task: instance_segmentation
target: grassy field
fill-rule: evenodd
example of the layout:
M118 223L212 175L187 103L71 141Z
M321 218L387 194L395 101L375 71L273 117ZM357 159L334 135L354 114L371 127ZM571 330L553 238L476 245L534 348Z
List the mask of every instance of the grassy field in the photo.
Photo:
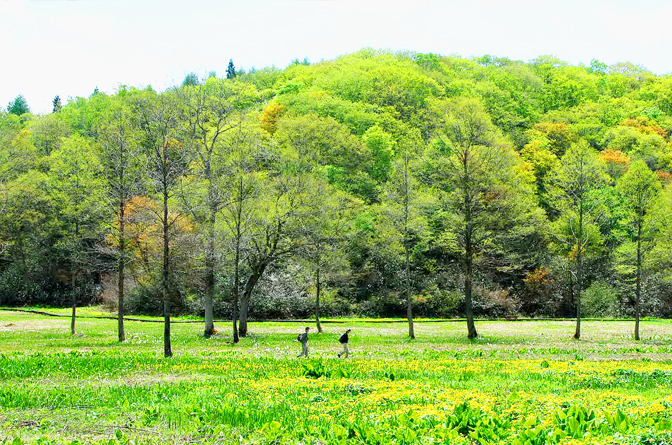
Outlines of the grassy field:
M229 324L217 326L222 333L204 340L201 324L178 323L173 325L173 358L162 359L162 323L127 322L128 342L116 343L116 321L103 319L80 319L77 336L69 336L69 319L0 310L0 444L94 443L106 444L155 443L239 443L368 444L406 443L499 444L672 444L672 320L645 320L642 326L643 340L632 340L632 321L588 321L583 324L583 339L574 341L572 321L478 322L480 339L468 342L464 323L423 321L416 325L417 341L405 339L406 324L349 320L344 323L325 324L325 334L310 334L311 359L296 359L300 347L293 341L304 325L296 323L251 323L249 336L236 345L229 343ZM351 359L339 361L337 336L346 326L351 328ZM99 308L81 311L87 315L101 315Z

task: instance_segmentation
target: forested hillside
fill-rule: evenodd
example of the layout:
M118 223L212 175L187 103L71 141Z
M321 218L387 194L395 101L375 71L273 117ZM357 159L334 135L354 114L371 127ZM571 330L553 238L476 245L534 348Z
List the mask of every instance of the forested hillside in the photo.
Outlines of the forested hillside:
M450 317L468 315L500 317L531 316L672 316L671 246L672 220L672 78L657 76L632 64L573 66L546 55L526 63L487 56L473 59L368 50L315 64L297 62L284 69L269 68L236 73L232 63L225 78L187 76L182 85L163 92L122 86L114 96L99 92L63 103L55 97L53 114L34 116L21 96L0 113L0 304L74 306L101 301L126 313L206 315L206 334L213 332L213 317L240 319L239 334L247 334L247 319L344 315ZM478 335L471 322L469 336Z

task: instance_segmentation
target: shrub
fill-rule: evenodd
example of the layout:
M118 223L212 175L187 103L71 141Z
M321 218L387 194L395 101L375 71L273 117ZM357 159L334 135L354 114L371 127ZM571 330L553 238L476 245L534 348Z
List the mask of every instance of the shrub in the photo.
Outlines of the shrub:
M583 294L582 304L583 314L587 317L612 317L618 315L618 300L619 294L618 289L602 281L594 281L591 285Z
M560 305L561 297L558 292L558 284L550 269L543 267L529 272L523 280L524 284L521 294L521 306L520 310L524 314L532 316L539 315L556 315Z
M129 314L134 314L153 315L158 316L163 314L163 298L161 285L160 282L147 285L139 285L130 291L125 301L125 312ZM175 315L187 313L187 302L189 299L185 297L184 291L178 289L171 292L172 297L170 300L170 312Z
M448 290L438 289L435 285L425 293L414 297L414 311L418 316L431 317L436 317L449 318L457 315L461 304L464 297L463 293L458 290Z
M393 317L404 316L406 309L406 303L402 294L396 292L387 292L380 294L372 295L369 299L358 304L357 309L357 313L360 315L370 317Z
M490 314L496 317L504 317L508 318L513 317L518 314L521 306L520 299L513 295L507 290L495 290L487 292L486 299L491 304Z

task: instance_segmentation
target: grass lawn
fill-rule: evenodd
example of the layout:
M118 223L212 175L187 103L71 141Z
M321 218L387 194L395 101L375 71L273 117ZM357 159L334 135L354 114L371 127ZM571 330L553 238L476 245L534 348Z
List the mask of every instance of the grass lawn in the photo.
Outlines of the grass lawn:
M69 336L69 319L0 310L0 443L237 443L370 444L381 443L568 444L573 443L672 444L672 320L644 320L641 341L632 340L633 321L584 321L581 341L572 340L573 321L490 321L477 323L480 339L467 341L465 323L421 321L416 324L416 341L407 340L405 323L354 320L324 325L325 334L310 334L311 359L296 359L300 346L293 341L303 328L303 323L250 323L251 335L236 345L230 343L229 324L218 324L219 334L204 340L201 323L175 323L172 327L173 359L162 358L162 323L126 322L128 342L116 342L116 320L83 318L78 321L78 336ZM350 360L337 359L337 337L347 327L351 327ZM83 315L102 315L99 307L80 310Z

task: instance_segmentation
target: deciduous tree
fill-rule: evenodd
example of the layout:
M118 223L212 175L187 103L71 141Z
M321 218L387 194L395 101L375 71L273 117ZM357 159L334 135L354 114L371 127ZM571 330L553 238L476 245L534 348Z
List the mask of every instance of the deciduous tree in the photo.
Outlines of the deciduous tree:
M110 208L114 209L114 221L109 227L113 240L111 244L114 248L117 262L118 339L121 343L126 340L124 325L124 311L126 271L126 265L130 260L127 229L128 207L132 199L143 191L143 166L146 162L140 146L140 132L129 105L120 99L117 99L105 117L97 132L99 136L99 147L98 154L102 168L106 200Z
M263 193L262 186L265 176L260 165L264 158L264 147L260 143L258 134L254 131L254 127L242 126L225 135L224 148L221 152L217 152L218 156L217 162L222 170L222 184L228 192L228 196L221 209L221 219L224 225L224 235L229 244L232 258L233 278L231 287L233 342L238 343L240 335L238 322L240 318L242 269L250 249L250 234L258 216L257 201Z
M651 249L654 238L651 225L648 221L652 206L656 201L661 190L661 186L656 176L643 161L638 160L631 163L626 173L619 179L617 186L625 201L628 212L627 217L627 222L629 226L628 238L624 246L619 249L621 253L621 264L626 267L625 272L634 265L635 285L634 297L635 319L635 325L634 334L635 340L640 340L641 293L642 289L642 280L644 257ZM630 253L634 250L634 262Z
M478 101L473 99L461 99L448 102L444 124L433 148L426 157L423 175L437 189L441 206L437 218L442 221L437 235L447 248L455 252L461 260L464 281L465 311L467 322L467 337L472 339L478 336L474 321L473 302L473 281L475 260L491 250L510 233L526 231L540 215L534 196L533 185L534 178L515 151L508 146Z
M406 313L408 324L408 334L411 339L415 339L415 335L413 315L413 290L411 267L413 252L421 239L427 235L427 220L423 217L421 209L421 201L426 198L419 188L420 184L415 177L415 170L417 166L417 161L422 155L421 148L422 140L418 136L404 138L399 145L399 155L381 200L382 210L394 228L394 234L399 240L403 251L404 261L404 275L403 284L406 303Z
M71 316L71 335L76 334L76 312L78 297L77 281L81 274L95 267L94 247L103 217L104 209L101 205L103 186L100 163L93 150L91 141L79 135L72 135L65 140L61 148L51 153L50 160L50 191L52 198L57 204L59 222L62 228L57 245L70 263L70 281L72 315Z
M177 91L182 111L181 120L186 123L185 136L189 149L197 157L196 172L201 188L192 182L192 189L184 194L192 213L205 230L205 324L204 335L209 338L214 332L214 318L213 303L215 292L215 277L218 264L218 256L215 233L218 214L229 198L230 189L226 187L223 168L225 164L218 162L224 154L223 142L225 133L234 131L241 126L246 112L254 104L258 97L256 89L247 84L226 82L213 77L207 80L204 85L184 87Z
M579 339L581 334L581 297L585 287L584 279L585 275L584 264L584 259L587 249L598 244L599 232L592 223L586 204L590 193L608 183L604 162L599 157L597 151L591 148L584 140L572 145L562 157L559 163L550 174L551 189L550 193L557 208L563 212L562 224L557 225L556 236L560 236L565 245L571 246L568 254L574 265L575 288L574 297L576 309L576 326L574 338Z
M150 190L157 195L161 203L161 211L156 215L161 225L162 262L161 284L164 324L164 357L172 356L170 324L170 304L174 287L171 282L175 279L171 259L171 239L174 225L183 215L171 212L173 197L177 191L178 184L187 171L191 160L183 142L177 139L179 124L179 115L174 93L169 92L159 96L148 92L134 99L135 111L138 116L140 128L143 132L142 143L147 159L146 173L150 184Z

